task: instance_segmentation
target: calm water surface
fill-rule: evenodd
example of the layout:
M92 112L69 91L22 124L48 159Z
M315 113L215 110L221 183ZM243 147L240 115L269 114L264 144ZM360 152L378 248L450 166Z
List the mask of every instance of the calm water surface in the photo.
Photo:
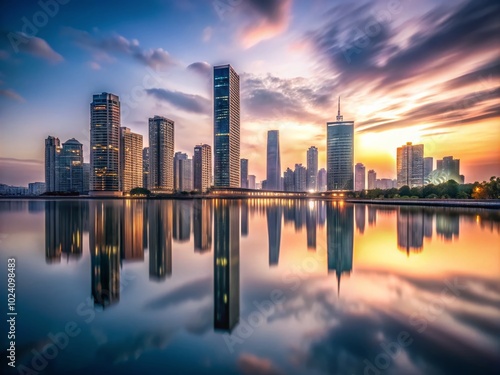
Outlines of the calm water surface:
M500 211L494 210L365 205L299 200L253 200L142 201L138 200L0 201L0 280L7 280L7 258L16 258L16 365L43 374L423 374L497 374L500 367ZM6 286L1 289L2 301L7 301ZM7 348L6 334L2 334L2 348Z

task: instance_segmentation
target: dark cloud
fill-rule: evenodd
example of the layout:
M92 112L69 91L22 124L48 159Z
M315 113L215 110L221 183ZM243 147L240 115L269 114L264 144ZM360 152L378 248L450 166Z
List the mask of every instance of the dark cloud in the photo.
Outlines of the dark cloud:
M209 114L211 104L210 100L198 95L187 94L182 92L176 91L172 91L167 89L155 88L150 89L146 89L147 94L151 95L155 97L160 100L167 102L179 109L189 112L200 114Z

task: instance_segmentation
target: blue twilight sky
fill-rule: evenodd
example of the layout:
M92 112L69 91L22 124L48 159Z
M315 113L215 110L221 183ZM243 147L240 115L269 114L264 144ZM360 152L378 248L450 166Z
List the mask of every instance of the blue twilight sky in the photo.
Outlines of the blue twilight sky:
M265 178L265 147L267 130L279 128L283 170L306 161L306 151L312 144L320 149L320 167L325 163L325 123L336 116L336 98L341 94L343 117L356 122L355 161L377 171L379 177L395 177L395 156L397 147L409 141L425 143L425 155L440 158L449 155L459 158L467 182L500 175L499 92L499 60L500 5L494 0L429 1L387 0L368 1L282 0L188 0L98 1L57 0L22 2L7 0L2 2L0 14L0 183L25 185L33 181L43 181L44 139L49 135L58 136L62 143L73 136L83 143L88 162L89 126L89 104L94 93L106 91L119 95L122 103L122 124L143 135L147 146L147 119L157 114L171 118L176 122L175 149L193 154L193 146L201 142L212 144L211 65L230 62L241 76L242 126L242 156L250 160L250 174L256 174L259 180Z

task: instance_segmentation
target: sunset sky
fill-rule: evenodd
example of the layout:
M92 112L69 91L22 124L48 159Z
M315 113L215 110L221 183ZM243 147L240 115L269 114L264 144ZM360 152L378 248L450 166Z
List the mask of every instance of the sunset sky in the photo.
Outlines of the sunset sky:
M337 97L341 95L343 119L355 121L355 162L363 162L367 169L375 169L379 178L396 178L396 148L407 142L424 143L426 155L437 159L450 155L461 160L461 172L469 183L500 175L500 3L494 0L430 1L389 0L364 2L313 0L146 0L133 2L60 0L45 10L36 2L25 4L10 0L0 4L0 183L26 186L28 182L43 181L44 139L49 135L58 136L62 142L74 137L84 144L85 161L89 163L89 107L93 93L110 92L120 96L122 107L122 124L143 135L147 147L147 119L157 114L175 120L175 149L192 155L195 144L213 142L211 65L230 63L241 76L241 158L249 158L249 173L265 179L266 134L269 129L280 129L281 170L306 162L306 150L312 145L319 147L320 168L325 166L326 122L336 120Z

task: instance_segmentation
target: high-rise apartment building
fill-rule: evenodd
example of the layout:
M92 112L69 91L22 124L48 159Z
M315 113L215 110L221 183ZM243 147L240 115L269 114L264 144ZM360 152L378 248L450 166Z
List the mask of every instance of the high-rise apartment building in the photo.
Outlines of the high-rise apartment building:
M317 191L318 189L317 183L318 167L318 150L315 146L311 146L307 152L307 174L306 178L307 190Z
M143 136L139 134L131 132L129 128L121 127L120 150L121 159L120 161L121 171L121 190L127 193L134 188L143 187Z
M365 182L366 170L365 166L361 163L357 163L355 167L355 191L361 191L365 190Z
M59 186L57 191L66 192L77 192L81 194L84 192L83 179L84 181L83 170L83 146L80 142L73 138L62 144L62 147L58 157L58 166L57 170L58 174L58 182Z
M90 141L90 154L91 174L90 191L91 195L98 195L102 194L109 195L121 195L120 186L120 106L119 97L113 94L107 93L93 95L93 101L90 105L91 118Z
M149 189L149 147L145 147L142 152L143 168L143 186L145 189Z
M194 189L200 192L206 192L210 188L211 184L212 168L211 151L211 147L206 144L201 144L194 147L193 166L193 171Z
M267 171L266 186L266 190L271 190L276 191L281 190L280 182L281 176L280 149L279 144L279 130L268 130L267 145Z
M372 190L376 188L376 183L377 177L376 173L373 169L368 171L367 179L368 181L368 185L367 189L370 190Z
M318 173L317 183L318 189L318 191L323 192L327 190L327 173L325 168L321 168Z
M189 156L185 153L180 152L176 152L174 155L174 163L173 167L174 175L174 190L178 192L181 188L181 183L182 183L180 174L181 172L181 165L180 165L182 160L187 160Z
M295 191L299 192L303 192L307 190L306 179L307 170L306 169L302 164L297 164L295 165L294 176L294 181Z
M397 178L398 188L403 186L416 187L423 186L424 182L424 144L414 145L409 141L407 144L397 149Z
M164 117L159 116L155 116L149 119L149 189L153 191L170 192L174 191L174 173L173 169L174 151L174 121Z
M45 141L45 174L46 192L53 192L58 191L59 187L58 180L58 175L57 171L58 167L58 158L60 151L60 141L57 137L49 136Z
M294 175L294 171L289 168L287 168L283 175L284 175L284 191L291 192L295 191L295 184Z
M354 121L344 121L343 117L340 113L340 97L339 99L337 121L327 123L327 186L328 190L340 191L353 190L354 186L353 182L354 178Z
M238 75L230 65L214 66L214 178L214 185L217 187L240 187L240 180L240 80Z

